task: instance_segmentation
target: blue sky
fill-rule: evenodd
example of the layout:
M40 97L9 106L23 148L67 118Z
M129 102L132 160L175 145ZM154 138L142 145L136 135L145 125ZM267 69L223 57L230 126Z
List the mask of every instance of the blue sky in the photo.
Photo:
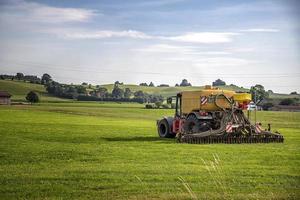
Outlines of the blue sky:
M152 81L156 84L168 84L173 85L180 82L184 78L188 79L193 85L202 85L209 84L216 79L220 78L227 82L246 87L259 83L276 92L288 93L292 91L299 91L300 85L300 40L299 5L297 1L282 0L264 1L233 1L165 0L141 1L111 1L105 0L43 1L5 0L0 2L0 73L13 74L17 72L40 75L47 72L57 81L68 83L79 83L86 82L96 84L112 83L117 80L122 82L135 84Z

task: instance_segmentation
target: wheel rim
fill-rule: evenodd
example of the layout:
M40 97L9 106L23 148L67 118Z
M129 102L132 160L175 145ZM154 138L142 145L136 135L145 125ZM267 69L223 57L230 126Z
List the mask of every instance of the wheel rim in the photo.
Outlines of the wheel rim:
M160 130L160 134L164 136L164 134L165 136L167 132L167 128L166 125L162 123L159 128Z

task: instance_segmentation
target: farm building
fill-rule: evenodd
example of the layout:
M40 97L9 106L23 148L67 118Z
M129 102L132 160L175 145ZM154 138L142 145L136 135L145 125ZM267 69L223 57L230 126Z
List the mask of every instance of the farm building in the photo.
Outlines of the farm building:
M0 104L5 105L9 105L11 103L11 99L10 99L12 95L5 91L0 91Z

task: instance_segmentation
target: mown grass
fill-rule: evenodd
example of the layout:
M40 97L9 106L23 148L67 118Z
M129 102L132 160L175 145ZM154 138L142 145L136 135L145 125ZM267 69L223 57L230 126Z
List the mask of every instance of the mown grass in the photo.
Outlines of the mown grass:
M42 103L34 106L0 106L0 199L141 199L298 199L300 194L300 179L299 175L300 157L300 113L268 112L258 112L257 119L264 123L272 122L273 128L283 133L286 142L282 144L222 144L200 145L182 144L176 143L174 139L161 139L157 137L155 120L162 116L173 115L173 110L146 110L138 104L92 103Z

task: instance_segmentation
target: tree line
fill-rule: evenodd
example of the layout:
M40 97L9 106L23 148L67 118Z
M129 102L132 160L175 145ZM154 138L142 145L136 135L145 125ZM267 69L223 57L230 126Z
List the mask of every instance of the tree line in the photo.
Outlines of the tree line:
M83 83L80 85L66 84L62 84L58 82L54 81L50 77L49 81L46 82L45 85L47 92L55 96L64 98L75 99L82 101L104 101L127 102L150 103L154 103L159 101L163 101L165 99L160 95L155 95L146 93L141 90L133 92L130 88L126 88L122 89L120 86L124 84L117 81L115 82L113 88L111 92L106 88L98 85L94 88L91 84Z
M48 93L58 97L71 99L75 99L83 101L106 101L129 102L147 103L150 104L155 105L155 107L163 107L163 103L164 99L161 95L155 95L146 93L141 90L133 91L129 88L124 88L123 82L116 81L111 92L106 88L99 85L94 87L90 84L84 82L80 85L67 84L63 84L53 80L49 74L45 73L40 77L33 75L25 75L19 71L16 75L11 75L1 74L0 79L5 80L15 80L27 82L44 85ZM270 108L274 106L274 104L270 98L270 96L273 92L270 90L266 91L264 86L257 84L249 89L252 96L252 101L256 103L261 105L264 110L268 110ZM281 105L299 105L299 98L288 98L282 100L277 104ZM183 79L181 83L174 86L182 87L191 86L187 79ZM219 79L213 82L213 86L222 86L227 84L223 81ZM139 86L151 87L155 87L154 83L150 82L149 84L145 83L140 83ZM36 97L31 93L27 99L36 99ZM169 85L165 84L161 84L156 87L169 87ZM297 92L292 92L291 95L297 95Z

